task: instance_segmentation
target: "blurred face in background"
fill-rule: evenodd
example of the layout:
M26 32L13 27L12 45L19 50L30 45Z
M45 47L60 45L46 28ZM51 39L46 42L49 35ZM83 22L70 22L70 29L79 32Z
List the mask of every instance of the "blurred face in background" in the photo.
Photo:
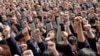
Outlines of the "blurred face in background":
M100 56L100 39L99 37L99 41L96 43L97 47L97 52Z
M2 48L2 50L1 55L4 56L11 56L10 50L8 46L5 44L4 45L0 45Z

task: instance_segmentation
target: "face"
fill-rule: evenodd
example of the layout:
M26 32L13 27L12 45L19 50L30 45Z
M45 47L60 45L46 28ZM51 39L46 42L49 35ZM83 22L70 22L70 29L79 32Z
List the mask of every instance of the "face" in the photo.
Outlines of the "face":
M9 47L6 45L1 45L2 49L3 47L2 54L4 56L10 56L11 55Z
M97 53L100 54L100 41L96 43L97 47Z
M87 12L86 11L82 11L82 15L85 16L87 15Z
M5 20L7 20L6 15L2 15L2 19Z
M81 7L80 6L76 6L76 11L79 12L81 11Z
M90 14L91 13L94 13L94 8L93 7L89 9Z
M13 17L9 20L13 23L18 22L16 20L18 19L15 17Z
M64 21L67 22L69 21L69 15L68 14L64 14L63 17Z
M51 40L55 39L55 32L52 30L48 32L47 36L50 37Z

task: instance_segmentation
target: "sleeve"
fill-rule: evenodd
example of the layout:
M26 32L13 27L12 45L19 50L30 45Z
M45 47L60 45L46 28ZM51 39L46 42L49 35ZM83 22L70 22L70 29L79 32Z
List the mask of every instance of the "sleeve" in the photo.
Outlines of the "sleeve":
M38 53L31 40L29 40L27 41L28 49L31 49L34 55L35 56L40 56L40 53Z
M96 38L87 38L91 48L92 48L93 51L97 52L96 45Z
M80 49L85 48L89 48L90 47L88 42L87 41L81 42L78 41L78 48Z
M15 56L13 55L18 54L20 56L22 56L20 47L19 46L18 47L14 38L10 37L11 38L6 39L8 45L10 49L12 56Z
M38 45L42 53L46 50L46 44L43 42L39 43L38 44Z
M19 32L20 31L22 30L22 26L18 24L15 25Z
M74 53L73 53L70 45L67 45L63 48L65 48L65 51L64 52L66 56L74 56Z

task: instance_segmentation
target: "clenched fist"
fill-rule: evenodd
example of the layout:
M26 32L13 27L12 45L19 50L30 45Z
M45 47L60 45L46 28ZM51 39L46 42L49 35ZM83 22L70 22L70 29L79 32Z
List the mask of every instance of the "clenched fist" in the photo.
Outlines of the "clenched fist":
M84 24L84 27L86 31L90 31L91 29L91 25L90 24L86 24L85 26Z
M76 25L80 25L82 21L82 17L81 16L77 16L76 18L75 16L74 23Z
M65 40L66 40L68 36L68 33L66 31L63 31L62 30L61 35L64 41Z

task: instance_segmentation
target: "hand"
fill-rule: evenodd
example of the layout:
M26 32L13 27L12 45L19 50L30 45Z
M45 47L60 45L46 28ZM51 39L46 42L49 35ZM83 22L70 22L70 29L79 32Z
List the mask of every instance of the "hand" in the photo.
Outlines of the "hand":
M11 29L10 28L8 25L4 25L4 28L3 33L6 38L9 38L11 33L10 32Z
M38 24L39 29L40 28L43 28L44 26L44 24L42 22Z
M84 18L82 21L84 25L89 23L88 22L85 18Z
M22 33L24 36L23 40L24 39L26 41L30 40L31 38L29 34L29 31L27 27L25 27L22 32Z
M91 29L91 25L90 24L86 24L85 26L84 24L84 27L86 31L90 31Z
M52 51L56 50L55 43L51 41L49 41L47 42L48 46L48 50L49 49Z
M97 4L98 3L97 0L93 0L92 2L93 4Z
M23 56L34 56L32 50L27 50L23 52Z
M82 17L78 16L79 17L75 17L74 22L74 23L76 26L80 25L82 21Z
M37 37L40 36L41 32L40 34L40 28L39 30L38 28L34 30L34 34L36 38Z
M32 14L32 12L31 11L27 11L27 13L26 17L30 17Z
M34 35L36 39L37 42L40 43L42 42L41 34L40 29L35 29L34 31Z
M68 33L66 31L62 31L61 34L62 37L64 41L65 40L68 38Z
M96 21L96 23L95 23L97 27L100 27L100 21Z
M22 52L23 51L27 50L27 44L21 44L20 47L22 48Z
M31 27L30 29L29 25L27 21L23 21L23 23L24 27L28 28L30 31Z

